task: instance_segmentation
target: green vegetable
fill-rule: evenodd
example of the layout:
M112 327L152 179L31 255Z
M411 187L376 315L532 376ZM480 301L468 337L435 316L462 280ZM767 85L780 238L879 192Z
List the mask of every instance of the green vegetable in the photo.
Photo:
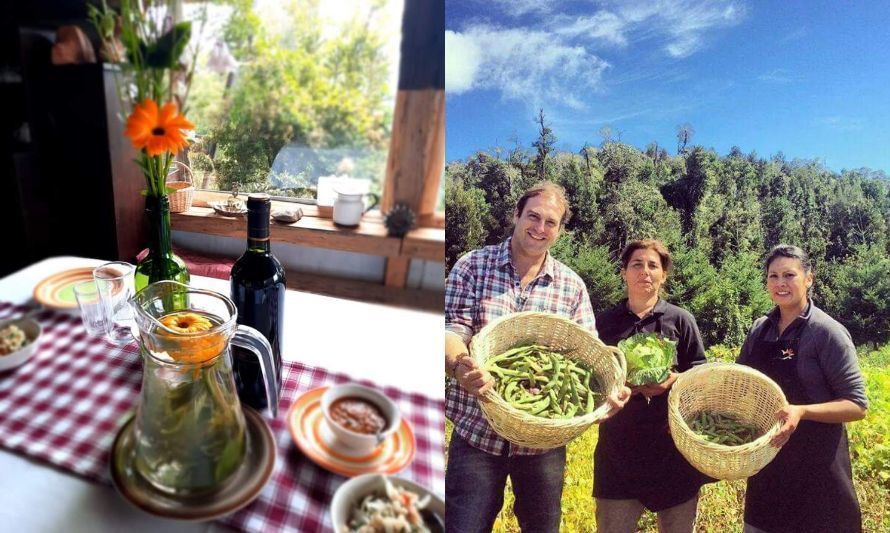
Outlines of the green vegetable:
M547 418L570 418L591 413L603 400L603 395L596 390L597 384L593 378L592 370L582 363L567 358L562 354L555 352L544 346L532 345L516 347L488 359L483 367L495 378L495 389L500 396L515 408L536 416Z
M624 353L627 363L627 382L634 386L664 382L668 377L676 356L676 342L665 339L654 333L639 333L618 343L618 348Z
M755 441L761 433L756 426L742 422L730 416L717 413L709 413L704 410L686 421L692 431L711 442L729 446L736 446Z

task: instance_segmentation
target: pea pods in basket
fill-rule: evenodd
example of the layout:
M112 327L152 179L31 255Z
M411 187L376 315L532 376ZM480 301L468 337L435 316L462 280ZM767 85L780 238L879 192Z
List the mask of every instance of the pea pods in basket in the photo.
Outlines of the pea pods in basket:
M529 345L512 348L485 361L485 369L495 378L495 391L514 408L542 418L565 419L590 413L603 403L604 397L598 390L596 380L592 378L593 372L583 364L567 358L561 354L542 345Z
M711 442L728 446L738 446L752 442L759 437L761 433L756 426L739 421L730 416L717 413L710 413L702 410L686 422L693 432Z

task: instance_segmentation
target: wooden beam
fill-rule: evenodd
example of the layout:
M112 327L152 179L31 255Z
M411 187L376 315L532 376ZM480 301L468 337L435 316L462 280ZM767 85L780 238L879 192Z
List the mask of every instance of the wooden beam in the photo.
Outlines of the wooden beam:
M311 217L304 217L299 221L288 226L273 222L270 231L270 237L272 241L311 247L356 252L379 256L396 257L400 254L401 239L387 236L386 228L380 223L363 221L359 227L353 229L336 226L330 219ZM171 223L174 230L193 232L244 239L246 234L246 222L244 218L230 218L217 215L212 209L194 207L186 213L171 214Z
M420 219L434 215L437 203L440 183L444 171L445 149L445 116L444 91L439 91L440 95L435 96L436 101L441 103L436 109L433 118L433 127L426 146L427 156L423 170L423 184L420 202L416 211Z
M386 262L384 286L402 289L406 287L410 263L410 258L406 257L389 257Z
M397 96L391 141L388 156L381 211L386 212L396 203L404 203L418 214L424 195L424 189L428 177L426 173L435 167L440 158L444 161L444 149L441 145L444 138L444 91L435 89L400 91ZM441 156L437 153L442 148ZM443 130L440 136L438 129Z
M407 257L441 262L445 262L445 230L434 228L422 228L413 230L406 235L403 239L401 251L401 255Z
M366 302L370 302L425 310L440 313L444 307L444 293L439 291L412 289L402 289L387 287L382 284L310 273L287 270L287 285L290 289Z

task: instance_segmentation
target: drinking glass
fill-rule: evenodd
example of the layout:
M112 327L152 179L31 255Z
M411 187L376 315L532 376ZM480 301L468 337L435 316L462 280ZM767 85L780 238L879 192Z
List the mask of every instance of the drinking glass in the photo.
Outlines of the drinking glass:
M113 326L112 314L110 306L110 283L102 280L84 281L74 286L74 292L81 314L83 323L87 331L91 336L100 337L108 337L112 330Z
M135 336L136 325L132 310L128 302L134 294L135 280L134 281L135 267L127 262L116 261L102 264L93 270L93 277L96 282L103 282L109 285L109 291L100 291L100 296L108 299L109 307L111 311L112 329L108 336L109 340L117 345L126 344L133 340Z

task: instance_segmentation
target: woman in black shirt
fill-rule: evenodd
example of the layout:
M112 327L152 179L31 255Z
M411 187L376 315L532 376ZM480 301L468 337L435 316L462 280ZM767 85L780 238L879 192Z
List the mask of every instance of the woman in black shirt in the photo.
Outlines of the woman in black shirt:
M627 299L597 317L597 327L602 342L613 346L639 332L653 332L677 342L677 359L669 378L660 384L631 387L634 394L625 407L610 420L600 425L598 442L594 455L594 492L598 531L606 533L631 533L637 531L637 523L645 508L656 513L660 531L690 533L693 529L700 486L709 479L693 469L677 450L670 435L667 414L667 393L679 373L705 361L704 348L696 322L690 313L660 298L660 290L672 266L671 255L661 242L652 240L630 242L621 255L621 274L626 283Z
M780 385L790 405L777 412L777 418L784 423L770 444L781 448L774 460L747 481L744 522L746 533L856 533L862 529L860 508L853 485L850 456L844 423L864 419L868 405L863 378L858 366L856 349L848 332L844 327L813 304L808 295L815 278L807 254L796 246L778 245L772 249L765 262L768 292L776 306L768 315L756 320L745 342L738 362L762 371Z

